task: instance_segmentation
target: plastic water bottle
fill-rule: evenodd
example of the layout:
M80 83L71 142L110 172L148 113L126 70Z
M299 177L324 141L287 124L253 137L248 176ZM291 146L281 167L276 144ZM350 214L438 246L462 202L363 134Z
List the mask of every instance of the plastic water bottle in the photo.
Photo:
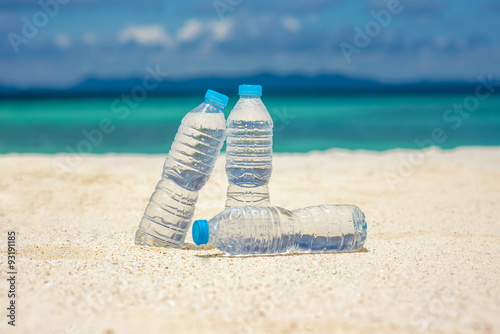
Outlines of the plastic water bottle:
M207 222L206 220L198 220L194 222L192 232L196 245L209 244L228 254L233 255L268 254L296 252L336 252L357 250L363 246L367 235L365 217L363 213L356 205L320 205L291 211L277 207L234 207L228 208Z
M272 172L272 139L273 121L261 99L262 89L261 85L239 85L239 92L240 98L231 112L227 120L227 126L228 134L226 142L226 171L229 183L227 194L226 207L255 206L270 206L268 183Z
M146 208L135 237L135 244L140 245L164 247L168 246L179 247L183 245L186 234L191 225L199 190L205 185L209 178L226 136L225 120L223 110L228 101L228 97L209 89L205 96L205 101L186 115L183 119L165 162L162 177L155 189Z

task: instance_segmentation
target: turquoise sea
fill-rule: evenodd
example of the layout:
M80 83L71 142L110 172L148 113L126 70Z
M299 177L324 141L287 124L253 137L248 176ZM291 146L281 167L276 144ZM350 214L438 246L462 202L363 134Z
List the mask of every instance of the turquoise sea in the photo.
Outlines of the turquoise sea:
M500 145L500 96L492 96L484 100L465 95L350 95L346 96L264 96L263 100L274 119L274 151L279 152L303 152L336 148L382 150L397 148L418 148L432 144L445 148L467 145ZM122 153L166 153L184 114L203 101L199 96L178 97L149 97L142 101L125 101L118 98L87 98L0 100L0 153L56 153L60 152L97 153L117 152ZM226 112L226 117L237 100L237 96L231 96Z

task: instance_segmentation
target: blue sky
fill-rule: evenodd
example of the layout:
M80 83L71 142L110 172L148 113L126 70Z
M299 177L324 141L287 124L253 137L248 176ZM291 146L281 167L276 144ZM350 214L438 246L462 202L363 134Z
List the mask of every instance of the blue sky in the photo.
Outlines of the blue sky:
M387 12L392 0L345 1L306 0L196 0L192 1L128 0L41 0L53 11L55 2L59 8L49 16L37 0L1 0L0 5L0 83L15 86L70 86L88 77L118 77L141 76L146 67L158 64L174 78L245 75L263 72L282 74L296 73L311 74L337 73L386 81L473 79L480 75L500 76L500 0L400 0L397 13ZM355 45L355 26L364 31L367 25L375 29L361 47ZM382 11L391 15L384 26L376 23L372 13ZM346 58L340 46L350 44L358 50ZM36 32L26 30L27 21L35 26Z

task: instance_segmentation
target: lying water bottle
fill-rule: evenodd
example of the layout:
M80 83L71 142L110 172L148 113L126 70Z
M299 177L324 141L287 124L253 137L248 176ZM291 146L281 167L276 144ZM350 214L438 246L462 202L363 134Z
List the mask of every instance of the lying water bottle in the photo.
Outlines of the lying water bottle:
M273 254L293 252L332 252L351 251L359 249L364 245L367 234L367 227L364 214L356 205L320 205L291 211L277 207L234 207L228 208L210 220L196 220L193 225L192 234L196 245L209 244L226 253L232 255Z
M226 207L255 206L270 206L268 183L272 172L272 141L273 121L261 99L262 89L261 85L239 85L239 92L240 98L227 118L227 127L228 135L226 141L226 171L229 183L227 194Z
M183 245L186 234L191 225L199 190L205 185L209 178L226 136L225 120L223 110L228 101L228 97L209 89L205 96L205 101L190 112L183 118L165 162L162 177L155 189L146 208L135 237L135 244L140 245L164 247L168 246L179 247Z

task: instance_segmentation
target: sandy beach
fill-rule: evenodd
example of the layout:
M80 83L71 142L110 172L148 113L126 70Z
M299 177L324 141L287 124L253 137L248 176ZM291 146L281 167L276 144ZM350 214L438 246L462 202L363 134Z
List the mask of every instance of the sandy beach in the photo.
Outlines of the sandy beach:
M439 333L500 333L500 147L465 147L452 150L429 149L425 151L395 150L382 152L334 150L304 154L276 154L270 186L272 204L292 209L319 204L356 204L364 211L368 225L368 237L364 248L360 252L335 254L294 254L282 256L229 257L212 248L196 249L189 234L184 249L157 249L134 246L133 238L144 209L160 176L165 155L23 155L11 154L0 156L0 200L1 252L0 257L1 333L162 333L169 332L192 333L305 333L416 333L428 331ZM225 156L220 156L210 182L200 193L195 219L210 218L223 209L227 184L224 168ZM16 231L16 328L7 325L7 231Z

